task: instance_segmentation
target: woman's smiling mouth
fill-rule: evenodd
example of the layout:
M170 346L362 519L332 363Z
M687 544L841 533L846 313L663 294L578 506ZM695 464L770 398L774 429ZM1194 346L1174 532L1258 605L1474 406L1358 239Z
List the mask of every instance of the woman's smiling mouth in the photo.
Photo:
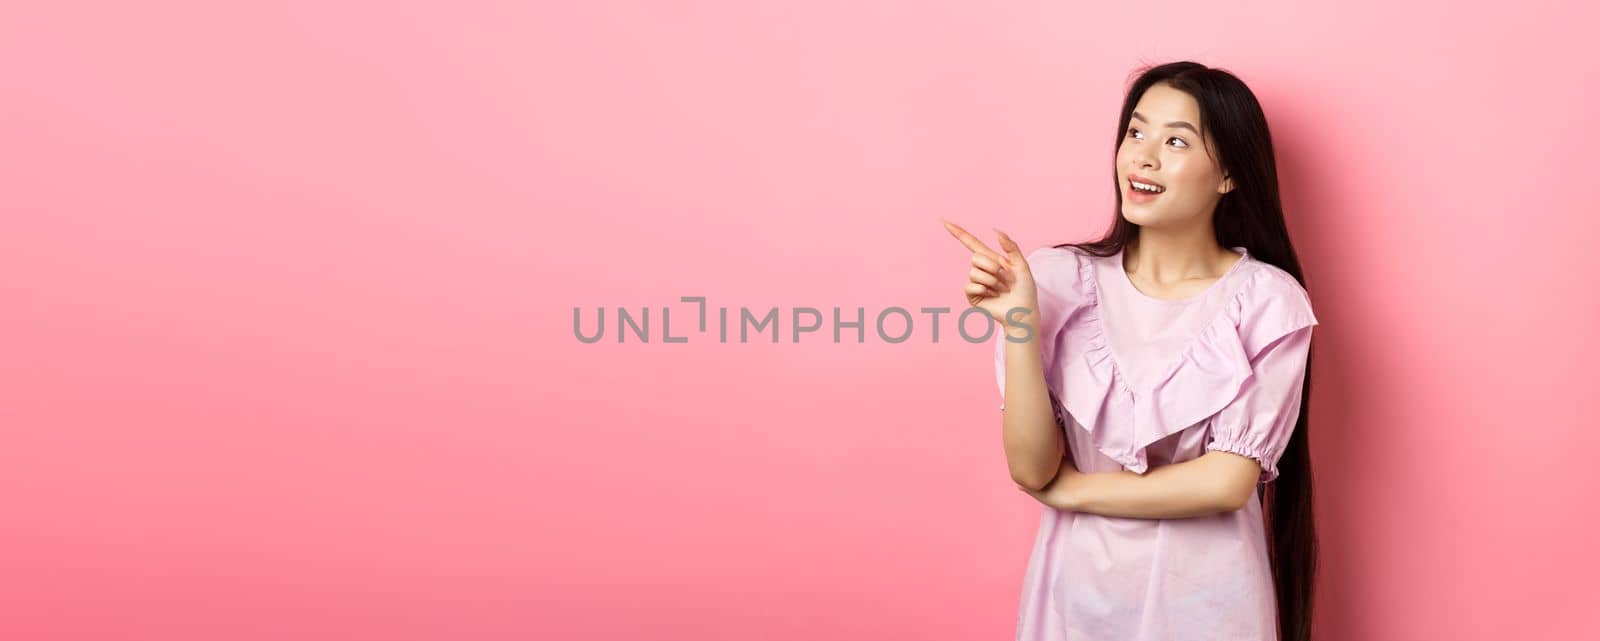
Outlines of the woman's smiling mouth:
M1165 191L1165 187L1157 183L1151 182L1141 177L1133 177L1128 180L1127 195L1130 200L1141 203L1152 201Z

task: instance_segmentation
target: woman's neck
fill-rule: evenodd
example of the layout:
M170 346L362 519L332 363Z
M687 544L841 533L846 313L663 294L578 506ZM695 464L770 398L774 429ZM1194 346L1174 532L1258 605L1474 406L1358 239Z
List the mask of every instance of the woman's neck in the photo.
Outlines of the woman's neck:
M1164 286L1177 284L1190 280L1208 280L1220 277L1241 257L1230 249L1219 246L1209 228L1202 234L1166 234L1142 228L1138 238L1129 244L1124 253L1123 268L1130 275L1137 275L1142 281Z

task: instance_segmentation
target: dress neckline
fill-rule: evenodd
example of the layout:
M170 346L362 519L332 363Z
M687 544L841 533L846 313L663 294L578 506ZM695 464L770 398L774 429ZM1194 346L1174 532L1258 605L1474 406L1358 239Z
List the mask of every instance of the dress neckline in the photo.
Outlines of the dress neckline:
M1191 304L1203 300L1215 292L1221 289L1223 284L1234 274L1241 271L1241 266L1247 261L1252 259L1246 247L1232 247L1231 250L1241 256L1227 270L1201 292L1192 296L1180 299L1167 299L1154 297L1137 288L1125 270L1123 260L1125 248L1121 248L1109 258L1111 263L1110 268L1116 272L1115 280L1127 291L1137 298L1154 304L1175 306Z

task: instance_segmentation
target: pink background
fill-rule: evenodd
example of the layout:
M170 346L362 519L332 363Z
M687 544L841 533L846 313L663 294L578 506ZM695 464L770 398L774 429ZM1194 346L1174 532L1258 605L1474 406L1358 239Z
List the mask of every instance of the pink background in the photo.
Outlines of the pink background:
M1596 337L1597 56L1590 9L1538 1L1495 4L1360 2L1297 8L1278 3L637 2L511 3L42 3L14 3L0 12L0 273L0 637L8 639L998 639L1011 637L1021 576L1040 508L1010 483L1000 452L991 348L919 329L907 343L833 343L827 330L795 342L721 343L692 331L690 295L735 309L960 306L967 255L936 222L945 215L990 238L998 225L1029 248L1091 237L1109 222L1112 141L1123 84L1137 65L1191 57L1241 74L1266 106L1277 145L1286 206L1320 320L1312 425L1325 570L1316 629L1329 640L1571 638L1600 636L1594 420ZM675 308L674 331L690 343L580 343L572 334L572 308Z

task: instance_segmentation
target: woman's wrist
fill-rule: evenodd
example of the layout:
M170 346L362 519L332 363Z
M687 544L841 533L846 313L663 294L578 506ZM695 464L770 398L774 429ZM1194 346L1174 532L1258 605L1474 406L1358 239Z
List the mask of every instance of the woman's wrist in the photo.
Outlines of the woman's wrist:
M1039 336L1043 325L1041 315L1036 309L1025 314L1008 314L1007 320L1002 323L1002 328L1008 338L1013 342L1030 342Z

